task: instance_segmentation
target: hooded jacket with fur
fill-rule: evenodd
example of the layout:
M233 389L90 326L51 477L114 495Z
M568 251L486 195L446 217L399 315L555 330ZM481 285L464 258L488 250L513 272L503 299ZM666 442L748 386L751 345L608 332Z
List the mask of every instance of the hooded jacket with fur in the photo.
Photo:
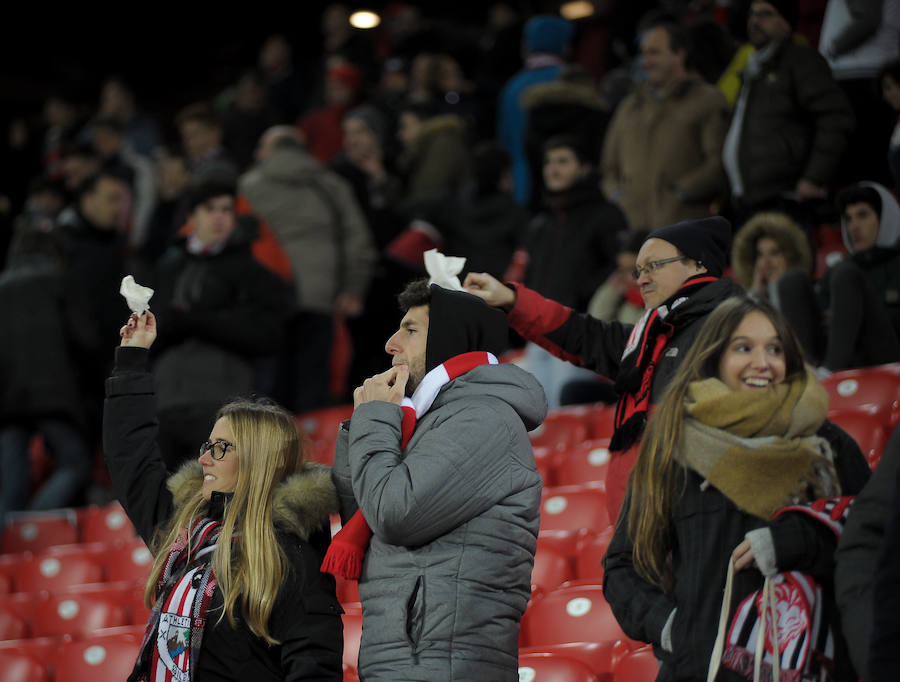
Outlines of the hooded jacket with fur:
M240 619L232 627L226 619L210 618L204 634L194 679L273 681L278 680L340 680L342 675L342 626L333 577L318 571L330 539L329 515L337 510L337 496L327 467L312 464L284 480L276 489L273 510L276 536L288 560L288 571L269 620L270 634L281 643L271 646L254 635ZM139 348L118 348L112 376L107 380L103 427L103 446L115 493L141 537L149 546L157 529L203 484L203 472L198 462L190 462L168 479L156 442L157 428L152 376L147 370L147 351ZM211 518L221 517L230 495L214 492L205 513ZM210 605L211 613L220 613L224 602L218 587Z

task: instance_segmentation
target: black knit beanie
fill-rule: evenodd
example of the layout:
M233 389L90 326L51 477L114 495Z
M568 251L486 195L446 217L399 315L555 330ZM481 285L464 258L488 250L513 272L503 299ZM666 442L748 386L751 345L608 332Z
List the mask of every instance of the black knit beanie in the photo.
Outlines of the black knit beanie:
M508 347L508 329L506 313L487 305L483 300L469 293L448 290L435 284L430 284L431 300L429 306L429 322L426 352L426 373L454 356L471 351L486 351L498 356Z
M792 29L796 28L798 17L798 5L797 0L763 0L774 7L788 23Z
M724 218L716 216L714 217L684 221L660 228L650 234L647 239L656 238L672 243L681 253L703 265L711 275L720 276L727 262L726 258L731 240L732 232L730 223Z

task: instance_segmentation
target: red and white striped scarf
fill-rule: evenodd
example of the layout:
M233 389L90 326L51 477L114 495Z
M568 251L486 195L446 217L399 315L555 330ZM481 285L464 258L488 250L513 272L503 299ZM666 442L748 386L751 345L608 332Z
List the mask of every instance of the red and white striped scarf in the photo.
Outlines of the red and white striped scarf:
M431 407L440 390L449 382L476 367L486 364L497 364L498 360L493 354L483 351L472 351L455 356L434 368L427 373L411 398L404 398L401 405L403 415L401 425L401 451L405 449L414 431L417 422ZM372 533L361 511L357 511L333 538L320 570L357 581L362 571L362 564Z
M209 607L217 582L212 570L212 557L221 529L221 522L202 517L193 523L189 534L186 528L171 548L157 586L157 598L152 609L136 665L128 682L190 682L200 648Z

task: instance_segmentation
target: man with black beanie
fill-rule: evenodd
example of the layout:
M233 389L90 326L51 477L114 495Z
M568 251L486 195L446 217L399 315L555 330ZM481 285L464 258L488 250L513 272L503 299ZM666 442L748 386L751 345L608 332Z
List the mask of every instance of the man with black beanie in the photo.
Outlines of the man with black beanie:
M649 407L659 399L699 331L707 314L726 298L743 292L740 287L722 275L731 238L731 225L722 217L685 221L660 228L649 235L637 255L635 277L647 310L636 325L602 321L585 314L578 313L519 284L506 286L489 275L470 273L465 280L465 288L492 305L506 308L510 325L525 338L540 345L557 357L590 369L614 381L619 398L615 416L615 430L610 446L611 455L606 484L607 504L611 520L617 518L645 424Z
M385 346L393 367L369 379L354 392L354 412L339 432L332 477L340 495L343 528L333 541L322 570L358 579L365 625L359 652L359 675L365 680L496 680L516 677L520 620L529 598L542 486L527 433L543 421L548 407L541 387L531 375L512 364L498 364L496 357L506 346L508 333L505 315L469 293L448 290L422 280L410 284L398 297L405 317Z

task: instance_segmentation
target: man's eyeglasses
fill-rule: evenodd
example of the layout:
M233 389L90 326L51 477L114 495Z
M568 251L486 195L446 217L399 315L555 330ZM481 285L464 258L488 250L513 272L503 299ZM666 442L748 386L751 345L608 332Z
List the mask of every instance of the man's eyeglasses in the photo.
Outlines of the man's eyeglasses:
M218 440L216 441L206 441L201 445L199 455L202 456L208 449L212 457L216 460L222 460L229 448L235 449L235 444L222 440Z
M660 269L666 265L674 262L687 260L687 258L682 255L650 262L643 266L639 266L634 269L632 273L633 278L636 280L643 274L649 275L655 273Z

